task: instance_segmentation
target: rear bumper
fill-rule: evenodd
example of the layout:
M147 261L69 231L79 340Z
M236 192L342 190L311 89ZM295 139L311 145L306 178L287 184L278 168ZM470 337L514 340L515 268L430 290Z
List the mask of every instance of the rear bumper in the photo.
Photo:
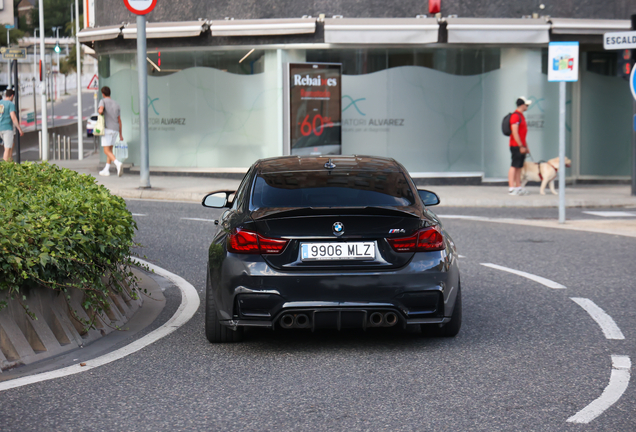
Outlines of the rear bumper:
M312 317L316 314L331 311L348 311L369 314L377 310L397 312L401 325L446 323L452 314L459 281L459 272L456 256L445 251L417 253L405 267L391 271L366 272L318 272L278 271L268 266L260 256L227 255L218 269L210 269L208 289L212 292L222 323L232 327L245 326L274 327L284 313L305 313Z

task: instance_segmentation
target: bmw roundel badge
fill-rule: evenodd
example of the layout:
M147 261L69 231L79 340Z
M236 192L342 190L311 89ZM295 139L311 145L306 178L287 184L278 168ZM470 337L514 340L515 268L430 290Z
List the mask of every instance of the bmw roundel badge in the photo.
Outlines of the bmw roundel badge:
M344 235L344 225L340 222L335 222L332 227L333 233L336 236L341 236L343 233Z

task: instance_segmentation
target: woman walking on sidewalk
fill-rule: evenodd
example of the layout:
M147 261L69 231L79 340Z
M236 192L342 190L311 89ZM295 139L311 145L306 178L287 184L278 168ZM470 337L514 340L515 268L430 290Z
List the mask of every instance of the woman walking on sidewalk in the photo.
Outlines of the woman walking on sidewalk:
M107 158L106 164L103 170L98 173L102 176L110 176L110 164L114 163L117 171L117 175L121 177L122 171L122 163L116 159L113 153L113 147L117 139L117 133L121 142L123 141L122 126L120 115L120 107L118 103L110 98L111 91L109 87L105 86L101 88L102 98L98 107L98 113L104 116L105 124L105 132L101 139L101 145Z

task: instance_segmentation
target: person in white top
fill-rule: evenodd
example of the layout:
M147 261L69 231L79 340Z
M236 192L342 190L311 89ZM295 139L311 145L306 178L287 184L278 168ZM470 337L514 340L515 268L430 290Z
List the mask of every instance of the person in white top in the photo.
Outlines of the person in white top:
M106 164L103 170L99 172L99 175L106 176L110 176L110 164L114 163L117 171L117 175L121 177L122 171L122 163L116 159L113 153L113 148L117 140L117 134L121 142L123 141L122 128L122 124L120 116L120 107L118 103L110 98L111 92L109 87L105 86L101 88L102 98L98 107L98 113L104 116L105 124L105 132L101 139L101 145L107 158Z

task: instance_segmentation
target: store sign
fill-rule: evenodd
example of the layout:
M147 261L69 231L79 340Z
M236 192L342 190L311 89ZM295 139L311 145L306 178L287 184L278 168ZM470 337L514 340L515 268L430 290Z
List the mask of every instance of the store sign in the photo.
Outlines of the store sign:
M548 81L552 82L559 81L573 82L578 80L579 42L549 42L548 59Z
M291 155L318 155L341 154L341 64L307 63L294 63L289 65L290 125Z
M636 31L631 31L629 32L613 32L604 34L603 43L605 50L613 50L632 49L636 49Z
M139 15L143 15L147 14L153 10L156 5L157 0L124 0L124 3L128 10L134 14Z

